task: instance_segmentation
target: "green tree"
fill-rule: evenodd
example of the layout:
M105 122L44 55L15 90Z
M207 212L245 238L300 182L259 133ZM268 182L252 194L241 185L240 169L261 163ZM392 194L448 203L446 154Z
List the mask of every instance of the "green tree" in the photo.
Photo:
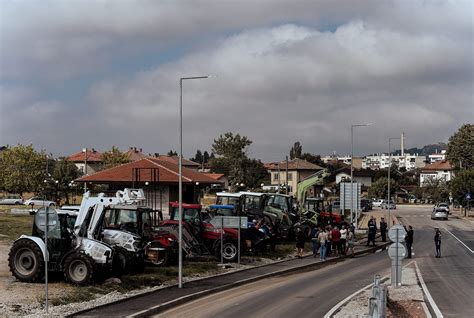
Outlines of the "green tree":
M422 198L425 200L431 201L435 203L444 202L449 202L449 189L448 185L446 181L441 179L432 179L430 180L426 180L421 188L423 192L422 193Z
M209 153L206 151L204 151L203 155L203 159L204 163L207 163L209 161L210 157Z
M176 151L170 150L167 154L167 156L178 156L178 153Z
M321 167L325 167L326 165L322 160L320 155L315 155L308 153L304 153L298 158L300 158L314 164L321 166Z
M301 158L302 154L302 146L300 142L298 141L296 141L290 150L289 156L290 154L290 159L292 160L296 158Z
M370 198L387 198L388 192L388 178L384 177L382 177L373 183L369 189L368 194ZM398 183L395 180L391 179L390 182L390 189L391 197L394 197L394 195L399 189Z
M111 150L103 153L101 158L105 169L111 168L129 162L129 160L126 154L121 152L116 146L112 146Z
M65 158L62 158L55 163L53 172L52 177L56 181L55 183L56 197L58 194L66 199L66 204L69 204L69 194L71 191L71 182L76 179L80 176L80 172L76 166L73 162L69 161Z
M466 124L459 128L459 129L454 135L449 138L448 147L446 153L446 157L455 167L460 168L469 169L474 168L474 124Z
M234 135L232 132L228 132L223 135L220 135L219 138L215 139L211 149L217 156L210 161L214 171L226 171L229 177L229 182L231 185L244 183L248 186L252 186L252 185L245 183L246 179L245 174L246 173L245 168L248 163L248 158L246 154L246 148L253 142L246 137L238 134Z
M5 150L0 153L0 187L7 192L16 193L21 195L25 192L38 192L42 187L44 178L46 174L46 166L47 158L45 152L36 152L32 145L27 146L19 144L19 145L12 147L8 146Z
M203 156L202 152L198 149L195 156L193 157L195 158L191 158L191 160L197 163L202 164L203 162Z
M456 173L455 177L451 180L450 185L451 192L455 201L464 206L467 204L466 197L466 193L471 192L469 193L474 194L474 168L462 170ZM471 202L471 206L473 205Z

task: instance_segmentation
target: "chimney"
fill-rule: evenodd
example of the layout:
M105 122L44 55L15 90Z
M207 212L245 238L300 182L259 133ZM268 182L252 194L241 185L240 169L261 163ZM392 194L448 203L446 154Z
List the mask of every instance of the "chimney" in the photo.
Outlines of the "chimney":
M401 133L401 139L400 137L401 143L401 156L404 156L404 132Z

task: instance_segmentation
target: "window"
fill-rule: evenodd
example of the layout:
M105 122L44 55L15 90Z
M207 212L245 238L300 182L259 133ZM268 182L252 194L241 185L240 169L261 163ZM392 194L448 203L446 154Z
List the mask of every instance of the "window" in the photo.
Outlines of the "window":
M279 176L278 172L276 173L274 173L273 176L273 180L278 181L279 181Z
M292 173L288 173L288 180L291 181L292 181L292 178L293 174Z

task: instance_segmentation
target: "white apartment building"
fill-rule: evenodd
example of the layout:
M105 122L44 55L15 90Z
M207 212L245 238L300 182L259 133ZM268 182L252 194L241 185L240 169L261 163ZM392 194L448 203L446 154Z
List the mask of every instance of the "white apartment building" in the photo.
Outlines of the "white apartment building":
M437 153L429 155L428 158L430 164L434 163L435 162L442 161L446 159L446 150L441 150L441 153Z
M362 168L375 170L388 168L391 160L391 164L395 164L400 168L404 168L408 171L418 168L421 168L425 166L425 157L417 154L410 154L406 153L402 155L392 155L391 157L387 154L379 154L375 155L367 156L362 159Z

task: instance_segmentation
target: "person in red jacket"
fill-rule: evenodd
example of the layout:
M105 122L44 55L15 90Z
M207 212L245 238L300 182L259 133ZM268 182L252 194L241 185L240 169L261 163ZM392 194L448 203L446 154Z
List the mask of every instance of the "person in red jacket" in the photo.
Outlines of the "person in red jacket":
M340 241L341 235L338 227L336 226L331 232L332 241L333 249L335 256L337 256L340 249Z

